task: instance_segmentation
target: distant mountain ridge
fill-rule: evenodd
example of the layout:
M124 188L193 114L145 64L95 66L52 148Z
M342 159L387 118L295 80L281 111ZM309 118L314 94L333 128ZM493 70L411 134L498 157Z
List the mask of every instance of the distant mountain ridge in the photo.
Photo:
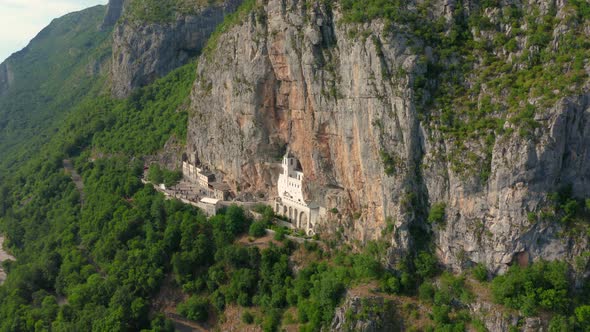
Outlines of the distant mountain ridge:
M110 31L102 31L98 29L105 15L105 6L96 6L79 12L69 14L55 20L45 28L22 50L9 57L0 67L0 153L4 156L0 162L2 168L6 167L15 156L37 152L40 147L52 135L51 130L59 126L68 109L86 97L99 94L106 80L107 68L111 53Z

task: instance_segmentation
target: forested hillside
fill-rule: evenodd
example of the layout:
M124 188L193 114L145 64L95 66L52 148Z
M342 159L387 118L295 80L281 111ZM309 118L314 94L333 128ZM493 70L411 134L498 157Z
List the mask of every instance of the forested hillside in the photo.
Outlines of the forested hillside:
M0 288L0 331L173 331L177 329L220 331L590 331L590 204L588 140L590 136L589 53L590 5L578 0L504 3L500 1L276 0L214 1L186 0L114 1L121 18L115 26L104 26L105 6L98 6L56 19L22 50L0 65L0 234L6 237L5 248L17 258L2 264L9 277ZM175 148L204 157L211 166L224 174L235 191L271 196L277 180L267 169L288 144L301 163L307 180L305 194L326 206L328 216L312 236L280 226L288 218L276 216L271 207L259 203L250 210L231 203L214 216L158 192L160 181L172 186L180 174L156 157L166 153L182 158Z
M87 98L91 98L100 94L105 84L108 70L106 63L110 57L111 36L110 29L104 32L97 29L105 14L105 6L97 6L78 13L70 14L55 20L35 37L27 47L8 58L2 65L6 70L9 77L6 86L0 88L0 168L0 176L8 169L13 170L26 160L40 152L41 147L49 141L56 131L61 126L70 109Z

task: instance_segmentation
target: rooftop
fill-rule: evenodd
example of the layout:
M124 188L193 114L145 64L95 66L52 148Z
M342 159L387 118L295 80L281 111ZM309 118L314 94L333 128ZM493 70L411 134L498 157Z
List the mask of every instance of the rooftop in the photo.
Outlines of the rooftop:
M224 191L228 191L231 189L229 185L225 183L221 182L212 182L214 183L210 183L210 186L217 190Z
M202 201L199 202L207 204L216 205L219 201L218 199L210 198L207 197L200 200Z

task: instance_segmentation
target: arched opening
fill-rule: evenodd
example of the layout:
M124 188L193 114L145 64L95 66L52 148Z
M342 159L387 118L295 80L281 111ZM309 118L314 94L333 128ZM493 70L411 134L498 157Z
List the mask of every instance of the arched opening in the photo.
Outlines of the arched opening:
M282 215L285 216L287 216L287 207L285 206L283 206L283 211Z
M307 214L303 211L301 212L300 213L299 219L300 221L300 226L298 227L302 228L307 226L307 222L308 222L307 218Z
M292 220L293 219L292 212L293 212L291 207L289 207L289 209L288 218Z
M299 224L298 223L298 213L297 209L294 208L293 211L294 209L293 217L295 225Z

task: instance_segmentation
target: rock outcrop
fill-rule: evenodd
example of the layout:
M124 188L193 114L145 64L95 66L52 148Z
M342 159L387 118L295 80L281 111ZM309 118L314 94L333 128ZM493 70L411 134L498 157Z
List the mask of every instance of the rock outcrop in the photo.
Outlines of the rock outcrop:
M6 93L12 83L14 78L11 70L9 64L5 61L4 63L0 64L0 96L1 96Z
M473 316L479 320L484 324L488 332L502 332L509 331L513 329L524 332L541 332L548 331L548 320L537 316L531 317L524 317L517 312L513 311L509 311L504 307L484 301L476 301L469 305L469 309Z
M112 92L115 97L126 97L136 88L147 85L156 79L183 65L200 53L208 38L228 13L234 12L243 0L227 0L220 4L212 5L201 9L195 14L177 14L171 22L143 22L123 17L115 28L113 35L112 82ZM121 3L115 0L115 4Z
M500 272L513 263L525 264L540 258L549 260L566 259L571 262L590 248L586 234L557 236L565 230L561 223L538 221L540 212L547 206L547 194L555 191L563 184L571 185L575 197L590 197L590 111L589 94L578 97L567 98L549 110L538 120L544 124L543 130L538 130L538 139L532 140L514 135L500 139L494 144L491 165L492 174L486 186L479 186L464 180L449 171L441 175L440 170L447 167L435 163L426 168L424 172L430 201L448 201L446 225L437 229L438 252L444 263L451 266L460 266L471 261L489 263L496 272ZM427 158L439 150L426 141Z
M126 0L109 0L107 7L107 11L104 19L101 25L100 29L105 30L109 29L115 25L123 13L124 7Z
M367 332L390 331L404 331L413 328L419 330L423 327L434 325L428 316L432 313L432 307L418 303L404 302L402 298L379 295L353 294L349 292L340 306L336 309L334 317L330 325L329 331L337 332L360 331ZM472 318L482 323L488 332L502 332L514 330L525 332L536 332L548 331L548 324L547 317L542 318L538 316L525 317L515 310L510 310L498 304L494 304L480 298L476 299L465 307L471 314Z
M590 197L590 98L585 92L560 99L535 114L533 135L528 137L518 131L518 123L505 120L503 135L491 136L489 155L481 157L485 149L481 138L467 139L464 152L453 154L457 139L440 129L438 109L432 109L430 118L424 116L416 85L430 74L429 59L434 57L432 48L424 46L424 54L415 47L422 43L419 37L378 20L358 25L337 24L343 16L337 5L328 8L322 1L311 2L268 0L239 24L220 36L216 50L201 58L193 91L187 149L224 174L237 190L274 192L277 174L271 168L287 144L301 163L307 182L305 192L308 198L335 212L317 231L342 234L345 239L365 241L380 238L388 223L394 223L394 231L390 234L392 263L417 240L411 233L417 229L432 231L438 255L446 266L459 270L481 261L493 272L502 272L513 263L525 264L540 258L570 260L590 247L584 234L577 239L565 234L563 224L538 217L549 205L548 194L570 184L575 198ZM446 203L446 221L438 226L426 223L429 204ZM452 17L456 6L441 0L433 4L445 18ZM457 158L465 164L475 160L470 167L457 166L451 158ZM487 177L477 173L488 167L490 171Z
M330 331L335 332L347 332L351 331L362 332L391 332L402 331L403 323L396 313L396 309L392 301L383 298L378 296L367 297L347 296L343 305L336 309L335 315L330 327Z

